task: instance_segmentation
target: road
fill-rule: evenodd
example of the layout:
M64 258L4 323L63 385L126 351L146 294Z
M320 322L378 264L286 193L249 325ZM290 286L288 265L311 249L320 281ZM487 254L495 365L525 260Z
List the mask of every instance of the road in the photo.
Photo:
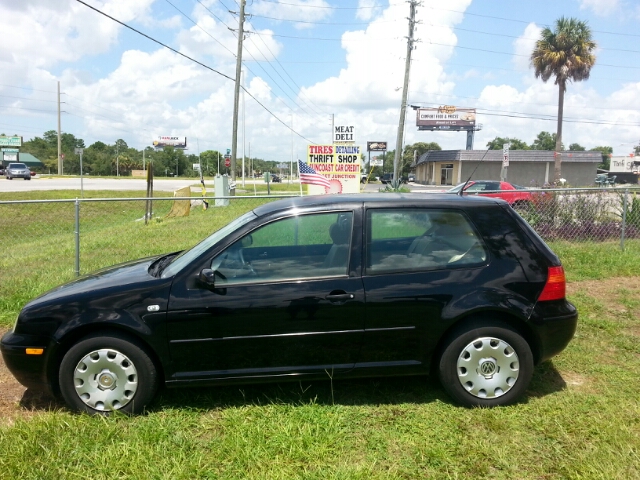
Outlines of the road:
M21 179L8 180L0 176L0 192L40 191L53 190L80 190L80 177L41 176L37 175L29 181ZM127 190L144 192L146 188L146 180L128 177L119 179L111 178L83 177L83 190L101 190L122 191ZM199 192L198 179L194 178L156 178L154 180L154 190L172 192L187 186L191 186L193 191ZM407 185L413 193L442 191L444 187L426 186L412 183ZM365 185L365 192L376 192L384 186L379 183ZM206 183L209 190L213 190L213 179L207 179ZM253 184L253 180L245 180L245 186ZM265 183L260 179L255 182L259 184ZM237 179L238 188L241 184L241 180Z
M0 192L36 191L55 190L80 190L80 177L41 176L37 175L29 181L21 179L8 180L4 177L0 177ZM146 180L128 177L119 179L115 178L105 178L83 177L83 189L88 190L111 190L115 191L132 190L146 191ZM174 191L184 187L197 184L198 180L194 178L177 179L171 178L164 179L154 178L154 190L163 191Z

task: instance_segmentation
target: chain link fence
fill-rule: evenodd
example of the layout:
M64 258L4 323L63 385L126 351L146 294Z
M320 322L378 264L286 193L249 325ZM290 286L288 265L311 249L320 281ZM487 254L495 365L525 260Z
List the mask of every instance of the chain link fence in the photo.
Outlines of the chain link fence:
M50 275L52 286L79 275L110 265L137 258L189 248L231 220L263 203L282 197L275 196L257 197L222 197L208 198L210 207L204 211L201 201L193 198L157 197L153 199L151 218L145 218L147 198L121 199L100 199L0 201L0 240L3 250L0 254L0 297L5 286L21 283L21 288L29 289L29 282L39 286L43 276ZM594 242L616 242L624 249L625 239L640 239L640 188L591 188L581 189L531 190L530 201L518 203L515 207L545 241ZM190 202L189 216L172 217L171 213L176 201Z
M623 249L626 239L640 239L640 188L605 188L595 189L545 189L531 190L531 200L514 206L519 212L544 240L550 242L561 240L572 242L595 242L618 241Z

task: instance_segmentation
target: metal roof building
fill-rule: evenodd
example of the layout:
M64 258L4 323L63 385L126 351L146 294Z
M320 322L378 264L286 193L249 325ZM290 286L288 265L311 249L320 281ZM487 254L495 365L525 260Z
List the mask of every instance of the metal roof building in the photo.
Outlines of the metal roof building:
M487 179L500 180L502 171L503 155L502 150L442 150L427 152L419 157L412 167L416 172L416 182L429 185L454 185L464 182L471 176L477 179ZM506 180L512 183L528 186L541 186L554 181L554 152L538 150L510 150L509 155L509 165L506 171ZM562 151L562 176L570 186L590 186L594 184L597 167L602 161L601 152L573 151Z

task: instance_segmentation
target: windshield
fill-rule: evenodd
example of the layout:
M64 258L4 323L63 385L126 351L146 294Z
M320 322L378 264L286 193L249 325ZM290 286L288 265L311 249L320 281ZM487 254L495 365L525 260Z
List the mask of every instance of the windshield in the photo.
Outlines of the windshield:
M234 220L217 231L192 248L183 252L175 258L166 268L162 273L161 278L166 278L174 275L181 271L186 266L211 247L235 230L257 217L251 210Z
M27 168L25 164L19 163L12 163L11 165L10 163L8 168L15 169L25 169Z

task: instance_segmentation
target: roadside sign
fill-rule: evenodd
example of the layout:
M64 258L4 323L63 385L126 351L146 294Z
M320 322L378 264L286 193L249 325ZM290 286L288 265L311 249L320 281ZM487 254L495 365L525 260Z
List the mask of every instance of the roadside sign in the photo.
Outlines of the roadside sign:
M225 167L230 167L231 165L231 161L230 157L229 157L225 155Z
M503 147L503 161L502 166L504 167L508 167L509 165L509 144L504 144Z

